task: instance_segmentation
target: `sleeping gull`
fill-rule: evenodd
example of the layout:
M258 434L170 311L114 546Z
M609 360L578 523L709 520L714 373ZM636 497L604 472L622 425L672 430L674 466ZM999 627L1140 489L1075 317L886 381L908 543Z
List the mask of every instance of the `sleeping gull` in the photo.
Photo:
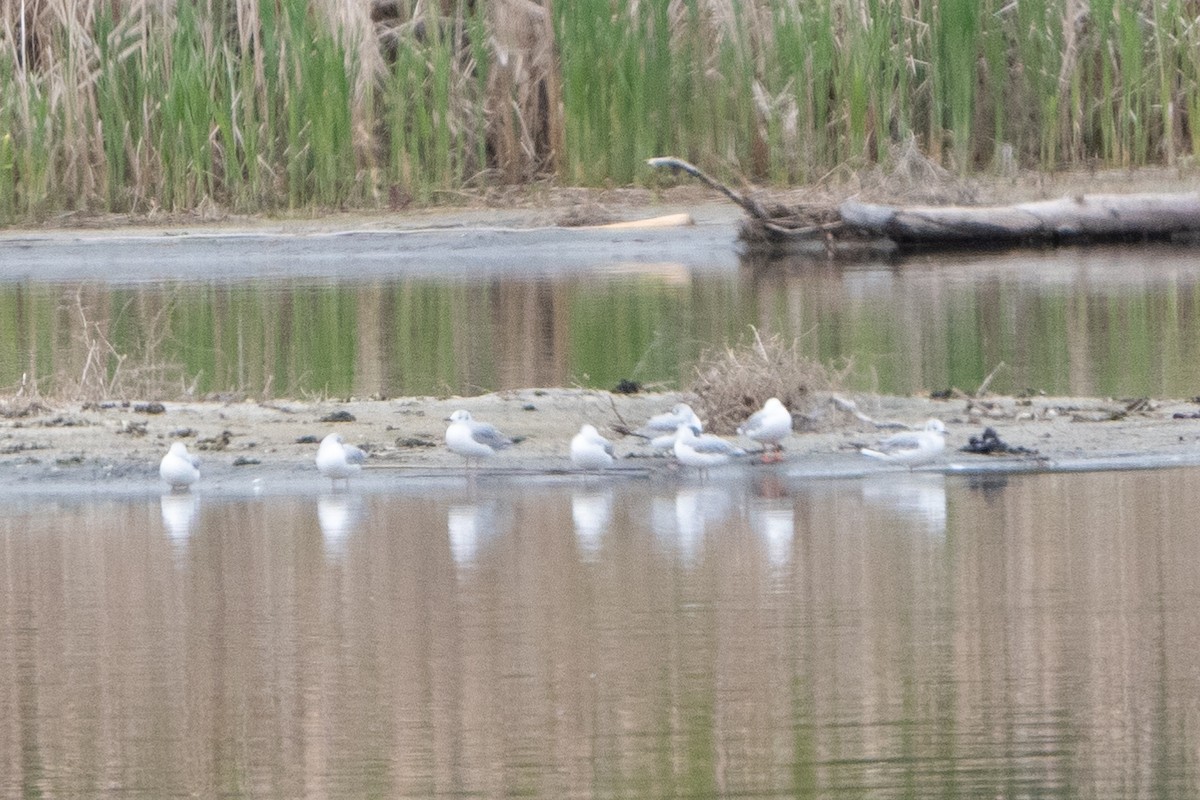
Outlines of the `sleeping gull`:
M597 429L592 425L585 423L571 441L570 450L570 456L572 463L576 468L588 470L601 470L609 466L614 462L613 447L612 443L598 433Z
M668 450L674 446L677 428L682 424L687 425L699 436L703 430L702 422L691 407L685 403L678 403L670 410L653 416L640 428L632 433L637 436L647 439L652 448L658 450Z
M718 437L711 435L698 436L688 424L680 424L677 429L674 447L674 454L679 462L687 466L697 467L703 474L708 468L725 464L737 456L745 455L745 451Z
M467 410L456 410L448 419L451 423L445 432L445 442L451 451L464 456L469 467L472 458L479 459L490 457L500 450L512 445L513 441L501 433L493 426L487 423L474 421Z
M676 404L669 412L664 412L653 416L640 428L633 433L644 438L651 438L664 434L674 434L679 425L685 424L702 431L702 423L689 404L680 402Z
M658 435L651 439L648 444L651 449L658 451L665 451L673 449L676 439L676 434L673 430L671 433ZM695 425L687 426L697 435L702 434L702 427Z
M935 460L945 448L945 426L939 419L929 419L922 430L897 433L881 442L876 449L864 448L860 450L863 455L890 462L908 466L910 470L915 466L929 463Z
M348 488L350 477L361 470L361 464L366 460L366 453L357 447L345 444L341 434L331 433L321 441L315 460L319 472L330 480L335 487L338 480L344 480Z
M172 491L186 490L199 479L199 459L189 454L184 443L175 441L170 447L167 453L160 462L159 472L161 479L171 487Z
M767 446L772 445L776 453L775 460L782 459L782 440L792 433L792 416L779 399L772 397L766 401L762 409L754 413L737 429L737 433L763 444L763 458L766 459Z

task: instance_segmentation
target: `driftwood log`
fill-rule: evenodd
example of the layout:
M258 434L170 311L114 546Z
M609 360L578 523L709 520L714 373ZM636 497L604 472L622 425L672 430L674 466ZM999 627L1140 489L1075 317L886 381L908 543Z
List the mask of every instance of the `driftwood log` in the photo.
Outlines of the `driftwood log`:
M746 211L740 238L753 250L773 252L802 251L842 255L910 248L1000 247L1031 244L1157 240L1182 238L1194 241L1200 233L1200 193L1083 195L1004 206L938 206L904 207L863 203L850 198L836 207L767 205L727 188L692 165L678 159L667 157L648 160L651 166L686 172L726 195Z

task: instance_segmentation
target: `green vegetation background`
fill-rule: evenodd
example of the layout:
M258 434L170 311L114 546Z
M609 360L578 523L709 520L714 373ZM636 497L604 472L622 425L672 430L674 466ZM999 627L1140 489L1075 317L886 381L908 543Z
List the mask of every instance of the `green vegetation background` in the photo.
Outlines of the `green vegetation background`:
M189 211L214 205L236 211L383 206L439 200L444 193L544 179L579 186L653 181L643 165L645 158L669 153L691 160L718 176L784 185L811 182L839 168L885 162L897 143L912 141L932 159L960 172L1107 165L1175 164L1193 157L1200 142L1200 9L1185 0L601 0L425 3L414 18L415 3L372 4L327 0L81 0L75 3L6 3L0 36L0 224L72 210L122 212Z

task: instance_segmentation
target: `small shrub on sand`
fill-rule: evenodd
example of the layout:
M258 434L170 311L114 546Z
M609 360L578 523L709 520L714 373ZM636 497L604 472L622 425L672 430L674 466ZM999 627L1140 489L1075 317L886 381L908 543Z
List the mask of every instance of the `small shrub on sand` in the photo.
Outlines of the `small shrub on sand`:
M710 432L730 435L751 414L760 409L767 398L776 397L797 417L812 417L817 408L842 381L842 374L803 354L797 340L776 336L763 339L755 329L753 339L749 343L703 354L697 365L697 376L690 389L696 396L695 409Z

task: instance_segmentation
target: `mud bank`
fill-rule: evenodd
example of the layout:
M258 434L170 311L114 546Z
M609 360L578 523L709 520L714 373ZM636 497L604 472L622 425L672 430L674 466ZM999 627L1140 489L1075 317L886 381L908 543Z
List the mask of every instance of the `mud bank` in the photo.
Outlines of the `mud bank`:
M461 407L522 441L473 473L472 480L517 481L598 480L570 470L567 443L583 422L590 422L614 440L621 461L600 480L698 480L669 457L652 454L640 439L615 433L622 425L636 425L686 396L677 394L618 395L579 389L531 389L465 398L409 398L389 400L60 404L8 401L0 428L0 501L18 502L25 497L91 498L154 495L164 490L157 477L157 462L172 441L181 440L203 460L199 493L231 497L328 491L331 485L317 474L314 462L318 439L333 430L370 452L365 471L352 482L351 492L418 491L434 482L467 480L464 462L442 444L447 415ZM928 416L943 419L950 430L945 458L925 469L945 474L1126 469L1200 466L1200 407L1189 401L1125 401L1079 398L990 398L986 400L853 396L859 411L874 421L919 426ZM899 469L861 457L857 450L889 433L830 402L820 402L785 443L786 459L779 465L763 465L753 458L723 469L723 479L745 479L768 471L793 479L851 477ZM983 456L958 450L989 426L1018 454Z

